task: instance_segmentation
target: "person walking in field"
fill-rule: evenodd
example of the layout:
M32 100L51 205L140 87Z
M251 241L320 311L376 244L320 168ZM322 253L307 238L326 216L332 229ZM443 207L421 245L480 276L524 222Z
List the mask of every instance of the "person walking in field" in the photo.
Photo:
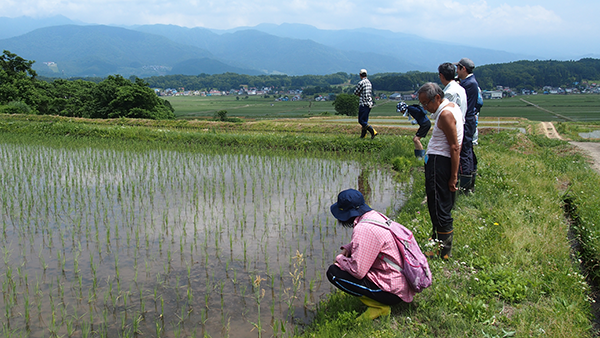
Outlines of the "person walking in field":
M415 294L401 271L404 266L404 262L391 231L372 222L386 222L385 216L369 207L360 191L353 189L348 189L339 193L337 202L330 206L331 212L341 225L353 228L351 242L341 247L341 252L327 271L328 280L335 286L344 292L357 297L366 305L368 309L358 319L373 319L391 314L390 306L403 302L411 302Z
M439 250L428 253L429 256L439 255L442 259L448 259L451 254L453 239L453 220L451 212L454 205L457 186L461 144L463 137L464 124L460 108L455 104L444 98L444 91L436 83L427 83L418 90L418 98L422 106L432 114L432 118L435 122L427 151L428 159L425 164L425 184L428 208L432 224L432 239L440 244Z
M361 138L365 137L368 131L371 135L372 140L378 133L374 128L368 124L369 116L371 109L373 105L372 92L372 86L371 82L367 79L367 69L361 69L359 74L361 79L355 88L354 95L359 96L359 104L358 121L362 128L361 131Z
M426 136L431 127L431 123L427 116L427 112L419 105L413 105L409 106L404 102L399 102L397 105L397 112L401 112L406 116L407 114L415 120L418 124L419 128L413 138L413 142L415 147L414 154L417 159L422 159L425 155L425 151L421 142L421 138Z

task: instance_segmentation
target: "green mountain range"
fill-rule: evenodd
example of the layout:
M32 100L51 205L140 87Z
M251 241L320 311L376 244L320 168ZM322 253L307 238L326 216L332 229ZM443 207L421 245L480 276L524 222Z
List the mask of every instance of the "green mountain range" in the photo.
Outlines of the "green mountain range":
M0 49L9 51L29 60L36 61L34 68L40 75L51 77L104 77L110 74L143 77L180 74L185 75L235 73L252 75L269 74L308 75L322 75L343 72L354 74L361 68L367 68L371 74L380 73L420 71L435 71L441 62L454 61L468 55L480 65L490 63L500 63L526 59L525 56L490 50L466 47L432 41L410 35L372 29L328 31L305 25L290 24L243 27L226 31L219 31L202 28L188 28L171 25L154 25L123 27L72 24L33 28L52 23L69 21L64 16L53 19L40 22L27 18L0 18L0 32L12 32L6 27L13 27L12 34L28 31L21 35L8 37L0 40Z
M344 72L355 73L362 68L368 68L371 73L391 71L402 72L423 68L414 63L401 60L393 56L372 52L367 48L363 51L345 50L319 43L307 38L302 39L278 36L250 28L218 34L210 30L202 28L187 28L170 25L149 25L132 28L137 30L167 37L178 43L187 44L208 50L215 56L222 60L239 66L243 65L270 74L304 75L309 74L323 75Z
M190 60L211 60L204 69L198 65L195 70L207 73L236 72L258 73L258 72L228 65L217 61L211 53L201 48L177 43L165 37L122 28L106 26L88 26L64 25L41 28L17 37L0 40L0 48L11 51L26 59L36 61L34 68L40 75L76 77L93 76L103 77L110 74L145 76L170 74L173 67Z

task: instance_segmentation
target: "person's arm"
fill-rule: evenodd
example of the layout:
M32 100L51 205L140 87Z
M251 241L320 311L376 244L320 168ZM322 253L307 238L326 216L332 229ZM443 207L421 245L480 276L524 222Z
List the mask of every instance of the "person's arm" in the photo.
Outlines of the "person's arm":
M357 228L355 227L352 238L350 254L348 257L341 254L336 257L336 264L343 270L349 273L356 278L360 279L364 278L372 266L378 255L381 250L382 245L370 229L364 228Z
M475 105L476 105L478 92L477 88L477 85L470 76L464 82L464 87L466 95L467 107L467 111L466 109L467 114L470 114L475 109Z
M345 256L345 257L349 257L351 253L351 250L352 244L350 243L341 247L341 254Z
M354 92L354 95L359 96L361 95L362 87L362 81L360 82L356 85Z
M460 161L460 153L461 147L458 141L456 126L456 121L453 114L447 110L443 110L440 114L438 121L438 126L444 133L450 147L451 157L451 161L450 178L448 182L448 185L451 192L457 191L458 170Z

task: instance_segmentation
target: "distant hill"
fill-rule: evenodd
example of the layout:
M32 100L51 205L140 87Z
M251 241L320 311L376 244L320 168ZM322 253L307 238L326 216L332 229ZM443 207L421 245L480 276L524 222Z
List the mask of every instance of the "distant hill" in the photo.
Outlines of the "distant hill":
M503 63L526 59L538 59L539 57L510 53L494 50L461 46L451 40L446 43L422 38L412 35L376 29L324 30L308 25L298 24L262 24L254 27L241 27L229 30L211 30L203 28L188 28L171 25L150 25L133 27L133 29L168 37L179 43L187 44L206 49L218 57L235 62L247 64L254 68L261 69L268 73L282 72L291 75L318 74L329 74L341 71L355 74L357 69L366 68L372 73L420 71L435 71L442 62L456 62L465 56L473 59L477 65Z
M280 25L270 24L261 24L254 27L241 27L230 30L222 31L212 30L222 34L250 30L256 30L276 36L297 39L309 39L321 44L344 51L355 52L366 52L393 57L402 65L406 65L406 69L401 71L436 71L439 64L446 62L456 62L464 57L468 57L475 61L477 65L502 63L528 59L544 59L540 56L517 54L494 50L461 46L458 38L444 42L436 41L419 37L414 35L370 28L339 30L322 30L310 25L285 23ZM389 68L388 71L397 71Z
M217 34L207 29L201 28L188 28L170 25L150 25L135 27L134 29L167 37L179 43L191 45L208 50L218 58L259 70L269 74L277 74L298 75L313 74L320 75L341 72L355 73L362 68L368 68L371 73L392 71L397 72L404 72L416 69L416 64L406 61L402 61L394 56L375 53L368 50L362 51L348 51L318 43L310 39L301 39L280 37L252 29L241 30L222 34Z
M120 74L126 77L133 75L142 76L163 75L170 74L173 67L187 60L210 59L215 58L211 53L201 48L176 43L165 37L116 27L104 26L87 26L66 25L41 28L18 37L0 40L0 48L8 50L26 59L36 61L34 68L40 75L77 77L90 76L106 76L110 74ZM197 70L204 73L213 74L226 68L226 63L220 62L217 69L210 69L218 63L205 63L205 68L198 66ZM247 71L252 74L257 72L237 67L231 67L230 71Z
M543 58L508 53L494 50L461 46L458 39L446 43L425 39L412 35L374 29L322 30L309 25L295 24L262 24L255 27L242 27L225 31L212 30L203 28L188 28L172 25L151 25L127 27L64 25L33 29L40 26L71 21L65 17L57 16L48 19L14 18L0 18L0 30L5 36L30 29L26 34L0 40L0 47L27 59L36 61L34 68L40 75L73 77L100 76L117 73L126 77L133 75L144 77L174 74L196 75L201 73L214 74L229 72L252 75L258 74L321 75L342 72L354 74L361 68L367 68L371 74L414 71L435 72L440 62L454 62L463 57L470 57L477 66Z

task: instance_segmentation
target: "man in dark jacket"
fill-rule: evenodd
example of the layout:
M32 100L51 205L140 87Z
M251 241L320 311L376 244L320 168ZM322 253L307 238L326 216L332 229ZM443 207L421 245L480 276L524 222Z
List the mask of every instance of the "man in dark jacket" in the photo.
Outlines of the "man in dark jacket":
M459 62L455 63L460 84L465 90L467 97L467 109L465 117L464 134L460 156L459 179L459 187L467 192L472 192L474 188L477 165L477 159L473 149L473 137L476 131L477 115L478 109L477 104L479 93L479 86L473 72L475 66L472 60L463 57Z

